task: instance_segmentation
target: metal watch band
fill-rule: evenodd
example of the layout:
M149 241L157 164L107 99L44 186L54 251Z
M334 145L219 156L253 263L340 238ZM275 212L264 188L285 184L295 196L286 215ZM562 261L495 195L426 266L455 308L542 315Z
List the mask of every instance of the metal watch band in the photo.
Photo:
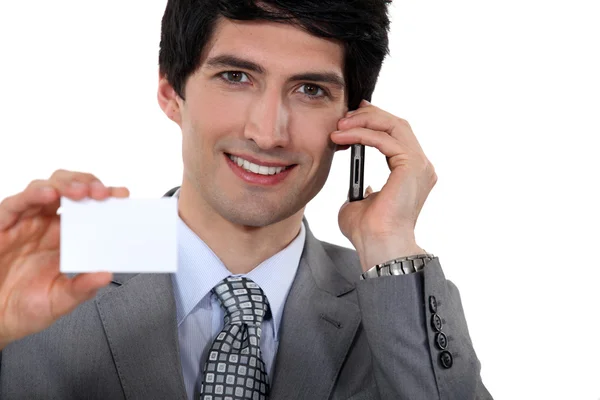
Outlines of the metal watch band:
M432 260L435 256L429 253L422 254L398 258L374 266L362 274L360 278L361 280L383 276L387 276L408 274L420 271L428 261Z

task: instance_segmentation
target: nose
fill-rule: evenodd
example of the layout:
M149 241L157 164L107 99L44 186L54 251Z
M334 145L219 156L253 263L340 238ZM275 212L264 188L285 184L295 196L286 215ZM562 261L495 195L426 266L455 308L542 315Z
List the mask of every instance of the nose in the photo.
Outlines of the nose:
M289 112L279 93L275 91L269 92L265 91L262 96L253 103L249 110L249 114L244 131L245 138L252 140L262 149L266 150L278 147L286 147L290 141L288 130Z

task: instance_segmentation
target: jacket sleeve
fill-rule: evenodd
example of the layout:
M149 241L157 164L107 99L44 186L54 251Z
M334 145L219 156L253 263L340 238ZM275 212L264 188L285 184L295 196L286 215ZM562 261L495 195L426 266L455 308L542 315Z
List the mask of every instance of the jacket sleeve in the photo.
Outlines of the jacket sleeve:
M482 382L480 375L480 363L476 356L469 334L458 290L454 284L446 280L437 257L427 263L421 271L413 274L366 279L357 283L357 290L363 325L372 355L375 378L382 399L438 399L449 400L488 399L492 398Z

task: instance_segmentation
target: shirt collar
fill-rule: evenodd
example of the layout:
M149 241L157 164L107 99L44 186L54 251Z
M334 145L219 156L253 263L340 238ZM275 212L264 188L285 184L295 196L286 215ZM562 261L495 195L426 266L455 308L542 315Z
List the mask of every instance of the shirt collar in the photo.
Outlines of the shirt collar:
M225 278L233 275L207 245L178 216L178 226L177 230L179 251L178 270L173 277L178 327L201 302L208 299L212 288ZM235 276L246 276L260 286L267 297L273 318L274 337L278 338L279 329L283 313L284 305L298 268L306 237L306 227L301 223L300 232L292 242L285 248L260 264L247 274ZM179 197L179 188L173 196Z

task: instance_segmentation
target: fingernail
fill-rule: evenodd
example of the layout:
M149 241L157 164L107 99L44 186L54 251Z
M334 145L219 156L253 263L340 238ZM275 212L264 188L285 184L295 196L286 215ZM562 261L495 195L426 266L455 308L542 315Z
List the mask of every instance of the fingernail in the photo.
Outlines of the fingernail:
M80 189L84 187L85 185L83 183L75 181L74 181L72 182L71 183L71 187L75 189Z

